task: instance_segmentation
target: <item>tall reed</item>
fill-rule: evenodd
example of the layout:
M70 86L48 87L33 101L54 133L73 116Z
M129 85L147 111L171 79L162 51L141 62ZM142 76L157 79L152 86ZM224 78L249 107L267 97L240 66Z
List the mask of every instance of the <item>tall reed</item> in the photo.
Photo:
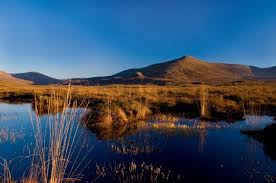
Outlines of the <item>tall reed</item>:
M208 115L208 102L207 100L208 98L206 86L204 85L205 84L201 85L199 96L200 110L200 114L201 118L206 118Z
M83 155L81 152L85 145L85 140L81 139L84 128L80 128L80 120L82 120L86 112L86 105L83 110L80 111L78 107L78 103L72 100L70 86L66 93L59 93L53 92L49 98L45 98L40 101L37 97L35 100L35 115L30 112L30 116L35 138L35 146L33 152L31 165L26 174L22 176L21 180L15 182L27 183L52 183L75 182L80 181L82 177L81 173L88 164L90 162L85 160L92 147ZM13 183L12 174L8 168L8 163L4 163L4 178L2 181L5 183ZM48 111L47 121L42 120L39 111L41 107L46 107Z

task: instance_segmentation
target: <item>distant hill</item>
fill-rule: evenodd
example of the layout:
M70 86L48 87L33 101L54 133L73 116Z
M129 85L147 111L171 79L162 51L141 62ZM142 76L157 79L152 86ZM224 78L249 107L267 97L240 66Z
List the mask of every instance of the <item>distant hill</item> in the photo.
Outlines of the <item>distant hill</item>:
M70 80L72 84L87 85L96 85L119 84L158 84L162 85L169 84L197 83L213 83L228 82L240 80L271 79L276 79L276 67L266 68L257 68L257 67L235 64L215 63L202 61L193 57L186 56L178 59L166 62L156 64L148 66L143 68L131 69L123 71L111 76L102 77L82 78L74 79ZM68 80L63 83L68 83Z
M5 72L1 71L0 72L0 82L6 82L20 84L30 84L33 82L29 81L28 81L16 78L9 74Z
M10 74L14 77L20 79L31 81L33 84L40 85L56 84L60 83L60 80L53 78L37 72L25 72L27 73L22 73Z
M250 66L251 69L254 76L256 76L258 78L265 79L263 78L268 79L275 79L276 77L276 66L268 68L261 68L253 66Z
M203 61L190 56L185 56L178 59L156 64L141 68L129 69L110 76L85 78L76 78L68 80L60 80L35 72L21 73L15 74L4 76L2 78L17 79L17 81L26 82L26 80L34 84L40 85L55 84L66 84L70 83L74 85L98 85L121 84L146 84L169 85L176 85L190 83L222 84L226 82L253 80L276 80L276 67L264 68L259 68L254 66L250 66L238 64L232 64L209 62Z

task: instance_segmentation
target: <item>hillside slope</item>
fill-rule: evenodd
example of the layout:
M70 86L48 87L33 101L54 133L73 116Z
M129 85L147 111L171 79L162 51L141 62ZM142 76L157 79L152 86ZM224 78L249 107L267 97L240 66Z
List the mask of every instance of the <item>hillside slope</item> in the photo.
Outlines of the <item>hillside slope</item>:
M39 85L56 84L57 84L61 81L60 80L53 78L37 72L26 72L28 73L23 73L11 74L12 76L16 78L30 81L34 84Z
M30 81L28 81L16 78L9 74L5 72L1 71L0 72L0 82L10 83L21 84L32 84L32 82Z
M276 66L268 68L261 68L253 66L250 66L250 67L252 71L252 72L256 78L267 79L275 79L276 77Z
M71 80L72 84L98 85L115 84L174 84L193 83L197 82L212 83L217 83L230 82L238 80L244 80L272 78L276 78L276 72L275 68L267 68L270 72L265 71L261 68L256 69L252 69L252 67L244 65L236 64L215 63L202 61L193 57L187 56L174 60L170 61L152 65L142 68L125 70L114 75L105 77L98 77L82 79L81 78Z

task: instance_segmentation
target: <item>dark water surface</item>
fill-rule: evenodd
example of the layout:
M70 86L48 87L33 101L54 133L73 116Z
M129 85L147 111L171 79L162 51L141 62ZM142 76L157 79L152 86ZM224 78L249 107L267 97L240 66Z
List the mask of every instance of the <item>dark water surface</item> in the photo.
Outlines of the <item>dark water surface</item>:
M147 168L162 172L162 181L173 182L270 182L276 181L276 161L271 158L265 151L262 144L240 133L240 130L249 129L256 129L263 128L274 121L270 116L248 116L246 120L237 122L232 124L221 122L214 123L201 122L197 120L192 120L182 119L175 123L165 123L153 121L145 122L139 124L134 127L121 129L103 131L86 129L81 127L81 132L77 146L77 152L72 156L79 161L84 160L77 169L83 174L82 182L131 182L131 175L150 176L151 174ZM26 156L32 154L35 143L34 133L30 119L30 115L29 111L33 112L30 104L8 104L0 103L0 157L10 161L12 174L14 178L19 178L23 176L26 170L30 165L30 160ZM97 170L102 172L105 177L98 177ZM130 166L134 166L138 171L129 171ZM42 116L42 121L46 120L47 116ZM124 166L126 167L123 174L121 173Z

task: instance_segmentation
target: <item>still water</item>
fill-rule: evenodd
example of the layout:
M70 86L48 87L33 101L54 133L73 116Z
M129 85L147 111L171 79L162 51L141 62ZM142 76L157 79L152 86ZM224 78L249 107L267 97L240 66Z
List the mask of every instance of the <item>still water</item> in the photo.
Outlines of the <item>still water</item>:
M82 182L130 182L145 181L152 177L153 182L238 182L271 182L276 181L276 161L271 158L270 154L265 151L262 144L240 133L240 130L263 128L269 124L274 122L272 118L268 116L247 116L246 120L236 122L231 124L224 122L201 122L196 119L190 120L181 118L177 122L169 123L163 121L149 120L130 127L122 127L122 129L88 129L81 125L79 131L80 131L76 145L77 152L73 153L72 162L78 161L79 165L76 169L82 176ZM9 161L12 175L15 179L19 179L23 176L30 165L31 161L29 157L33 152L35 141L33 126L29 119L33 112L30 104L10 104L0 103L0 157ZM49 116L45 115L40 118L45 121Z

